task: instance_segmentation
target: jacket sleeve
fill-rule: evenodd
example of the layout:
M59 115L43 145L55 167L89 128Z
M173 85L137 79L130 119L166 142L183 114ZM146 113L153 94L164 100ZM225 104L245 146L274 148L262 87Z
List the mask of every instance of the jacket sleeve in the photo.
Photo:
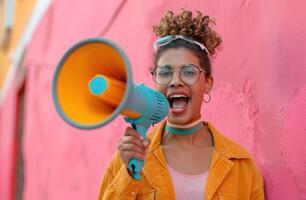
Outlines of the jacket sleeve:
M251 196L251 200L263 200L265 199L264 190L264 186L263 179L257 167L254 162L255 170L255 171L254 175L252 191Z
M263 185L260 186L257 187L257 189L256 187L252 193L251 198L251 200L263 200L265 199Z
M121 160L121 159L118 152L116 152L114 156L104 173L104 174L100 188L98 198L98 200L121 199L136 199L136 195L138 190L140 186L140 182L133 179L132 179L128 173L128 170Z

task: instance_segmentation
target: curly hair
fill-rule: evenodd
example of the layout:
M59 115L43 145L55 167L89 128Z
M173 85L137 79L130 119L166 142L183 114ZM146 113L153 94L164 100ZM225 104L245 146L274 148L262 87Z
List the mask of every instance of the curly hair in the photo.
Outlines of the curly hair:
M212 71L211 67L210 56L214 56L217 47L218 48L222 42L221 37L209 26L216 23L207 15L203 16L201 12L197 11L196 10L197 16L193 17L191 11L184 9L183 8L180 14L176 15L169 9L161 19L158 25L153 25L153 30L157 36L162 37L168 35L181 35L192 38L192 39L201 43L206 47L209 52L209 55L201 50L197 45L189 43L183 40L176 40L166 45L159 48L156 53L154 59L155 59L154 63L156 67L157 62L164 51L170 48L176 48L183 47L189 49L199 58L201 66L205 69L205 75L210 76Z
M153 26L154 31L156 35L162 37L168 35L182 35L190 37L199 42L203 43L210 53L210 55L214 55L216 48L221 44L222 40L220 36L211 28L211 24L215 24L215 21L211 19L206 14L204 17L200 11L195 11L198 15L193 18L191 11L184 9L183 8L180 14L176 15L170 10L167 11L164 16L160 21L158 25Z

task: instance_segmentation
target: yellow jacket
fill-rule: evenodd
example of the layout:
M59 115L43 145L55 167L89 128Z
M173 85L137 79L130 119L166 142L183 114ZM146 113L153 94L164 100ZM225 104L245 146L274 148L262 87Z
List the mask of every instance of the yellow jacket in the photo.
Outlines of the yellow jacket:
M245 200L259 200L264 199L263 184L262 178L253 161L248 152L241 147L220 134L210 123L207 123L213 137L215 148L212 157L206 188L203 188L203 193L205 190L205 200L212 200L222 199L226 200L234 199ZM167 169L165 160L162 149L160 145L161 137L165 124L164 122L147 136L151 139L151 144L149 148L149 152L142 172L142 179L139 181L132 179L128 174L126 166L123 163L117 151L105 172L99 192L98 200L127 199L137 199L150 200L154 199L161 200L170 200L175 199L174 191L170 175Z

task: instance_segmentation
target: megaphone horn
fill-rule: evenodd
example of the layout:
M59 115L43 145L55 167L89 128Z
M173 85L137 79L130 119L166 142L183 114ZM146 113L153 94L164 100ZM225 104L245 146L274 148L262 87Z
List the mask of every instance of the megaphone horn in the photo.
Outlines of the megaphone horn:
M147 130L151 125L164 119L168 112L169 106L166 97L162 94L149 88L143 84L133 84L131 70L127 57L121 48L111 41L103 38L91 38L82 41L76 44L69 49L62 58L57 66L53 80L52 93L56 109L60 115L66 122L75 127L83 129L91 129L100 127L105 125L114 119L119 114L123 115L128 123L129 122L145 139ZM144 162L135 158L129 161L129 167L132 172L133 178L140 179L140 172Z

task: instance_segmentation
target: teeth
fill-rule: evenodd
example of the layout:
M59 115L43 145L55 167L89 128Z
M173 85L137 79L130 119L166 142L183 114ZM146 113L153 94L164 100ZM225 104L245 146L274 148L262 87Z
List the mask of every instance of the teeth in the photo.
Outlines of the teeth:
M171 95L170 98L176 98L187 97L189 96L176 94L175 95Z
M168 98L170 105L170 107L175 109L179 109L185 106L186 105L183 100L184 99L179 99L181 98L185 98L185 102L188 103L189 101L189 96L188 96L184 94L171 94L173 95L169 95Z

